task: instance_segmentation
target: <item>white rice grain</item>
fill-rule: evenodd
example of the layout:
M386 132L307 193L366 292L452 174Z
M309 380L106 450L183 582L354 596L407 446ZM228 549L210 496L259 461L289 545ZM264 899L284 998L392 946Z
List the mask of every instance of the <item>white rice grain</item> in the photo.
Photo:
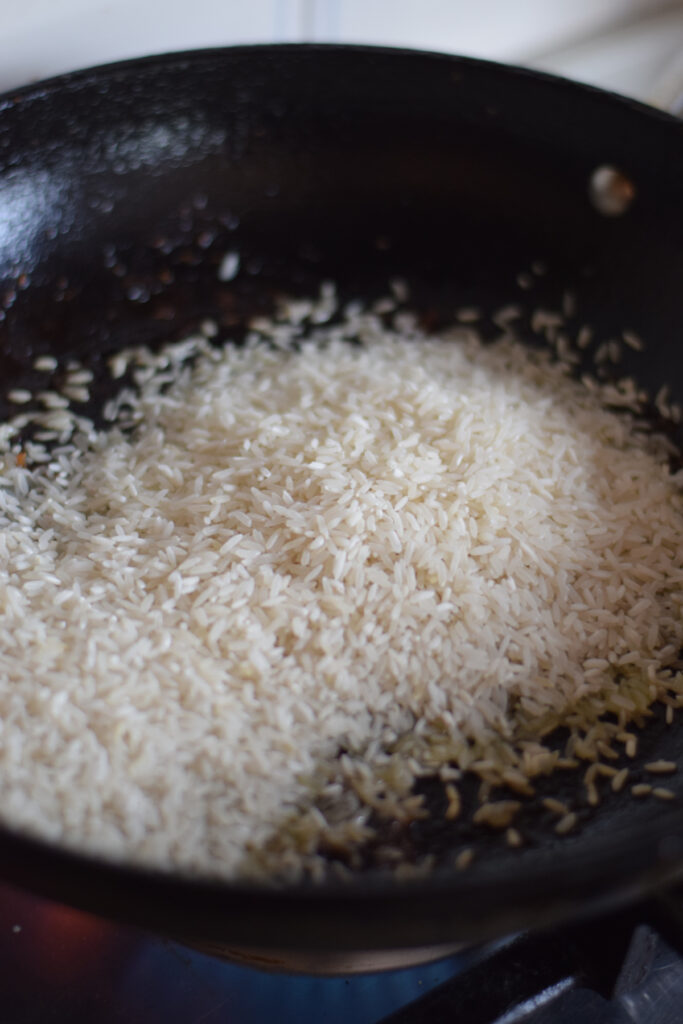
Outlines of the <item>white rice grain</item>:
M408 313L390 330L377 317L351 308L343 324L319 327L292 352L299 324L280 322L275 346L255 342L212 350L201 337L160 351L123 353L110 363L115 378L134 367L139 390L125 389L105 410L113 429L98 434L89 422L59 408L40 413L39 425L64 437L50 459L27 469L6 461L0 477L0 721L0 808L11 826L107 857L218 877L249 874L251 854L268 842L291 810L310 802L310 779L337 762L340 747L365 760L360 782L370 790L386 766L386 737L425 737L436 722L456 741L509 733L511 706L528 721L561 714L581 697L620 692L616 667L656 686L683 642L683 537L680 488L667 469L667 455L636 431L631 417L605 411L599 398L541 352L529 352L510 335L484 346L472 329L426 338ZM312 322L327 322L337 305L330 287L307 307ZM487 804L496 826L508 826L514 804ZM543 750L528 747L529 772L546 763ZM637 704L626 693L613 703L626 717ZM118 428L127 418L138 425L129 437ZM570 812L557 829L568 832L577 821Z

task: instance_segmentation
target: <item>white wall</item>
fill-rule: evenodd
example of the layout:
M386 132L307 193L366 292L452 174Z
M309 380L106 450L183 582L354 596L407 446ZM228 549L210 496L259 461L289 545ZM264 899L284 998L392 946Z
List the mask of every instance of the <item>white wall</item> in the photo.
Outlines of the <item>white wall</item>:
M673 6L673 0L407 0L0 0L0 91L67 70L155 52L242 43L285 41L341 41L410 46L541 65L546 55L562 48L561 69L571 74L573 46L593 41L596 36ZM675 35L667 29L668 51L683 49L683 21Z

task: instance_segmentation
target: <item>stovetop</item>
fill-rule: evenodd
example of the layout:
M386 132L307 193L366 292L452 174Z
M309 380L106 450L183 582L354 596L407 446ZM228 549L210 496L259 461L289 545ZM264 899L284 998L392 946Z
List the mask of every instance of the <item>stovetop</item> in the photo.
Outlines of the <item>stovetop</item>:
M350 1024L372 1024L450 978L461 967L461 958L450 958L429 966L376 974L328 978L270 974L209 957L172 941L131 930L51 902L38 899L10 887L0 886L0 1021L4 1024L187 1024L261 1024L271 1021L281 1024Z
M464 1024L649 1024L679 1024L683 1017L683 960L650 926L638 925L637 913L628 911L545 935L517 936L482 950L474 950L417 967L340 977L271 974L209 956L166 939L131 930L0 885L0 1019L5 1024L259 1024L275 1020L280 1024L435 1024L456 1019Z

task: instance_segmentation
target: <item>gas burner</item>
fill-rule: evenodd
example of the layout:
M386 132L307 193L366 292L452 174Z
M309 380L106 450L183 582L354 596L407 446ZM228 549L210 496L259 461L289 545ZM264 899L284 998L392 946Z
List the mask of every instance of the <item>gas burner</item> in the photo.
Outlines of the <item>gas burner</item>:
M221 943L185 941L185 944L202 953L233 963L263 971L301 975L334 977L400 970L432 963L454 956L463 950L462 944L453 944L392 950L365 950L340 952L321 950L278 950L229 947Z
M546 933L518 935L487 946L458 952L446 947L368 953L306 954L289 951L240 950L204 944L200 953L190 945L146 935L0 885L0 936L2 1020L18 1024L73 1024L125 1024L139 1020L149 1024L216 1023L228 1019L235 1024L258 1024L271 1019L281 1024L395 1024L438 1024L446 1019L481 1024L680 1024L683 998L683 940L679 895L675 891L643 905Z

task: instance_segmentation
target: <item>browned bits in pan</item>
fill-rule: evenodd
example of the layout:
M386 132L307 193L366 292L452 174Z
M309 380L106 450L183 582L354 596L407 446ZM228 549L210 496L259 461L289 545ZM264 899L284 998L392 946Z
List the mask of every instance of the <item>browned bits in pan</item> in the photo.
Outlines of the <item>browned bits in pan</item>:
M622 732L617 734L616 739L624 744L626 755L631 759L635 758L637 751L637 737L632 733Z
M561 801L551 797L547 797L542 800L542 803L545 809L556 815L564 816L569 813L569 809L566 804Z
M515 828L511 827L507 829L505 836L508 846L515 848L520 848L523 844L523 838L520 832Z
M574 753L580 760L597 761L597 753L594 745L586 740L587 739L578 738L574 746Z
M636 351L642 351L644 346L642 340L635 332L627 330L622 331L622 337L625 343L632 349Z
M584 774L584 782L586 786L587 795L587 799L590 806L596 806L600 803L599 793L595 784L595 779L598 773L599 766L597 762L593 762Z
M393 875L398 881L406 881L419 879L427 877L433 868L434 862L434 856L428 855L424 859L417 863L411 863L407 862L399 864L394 868Z
M528 777L532 777L540 775L550 774L557 763L557 757L546 748L537 743L528 743L523 747L522 762L522 770Z
M574 829L578 821L576 813L570 812L561 818L555 827L555 832L559 835L565 835Z
M448 803L445 813L446 820L454 820L459 816L461 809L461 800L460 795L456 787L449 783L445 787L445 791Z
M600 802L600 797L597 788L593 782L587 784L587 799L590 806L597 806Z
M480 804L484 805L488 802L491 791L493 787L493 783L489 779L484 779L481 783L478 789L477 798Z
M522 795L532 796L535 792L533 787L527 778L520 772L514 769L506 769L502 775L503 782L512 790Z
M508 800L503 800L483 804L475 813L473 818L474 824L480 824L487 825L494 828L505 828L510 825L521 806L520 801Z
M661 759L656 761L647 763L644 767L646 771L652 774L672 774L676 772L678 767L676 763L672 761L664 760Z
M456 870L461 871L466 870L472 863L474 859L474 850L470 848L466 848L458 854L455 860L455 866Z

